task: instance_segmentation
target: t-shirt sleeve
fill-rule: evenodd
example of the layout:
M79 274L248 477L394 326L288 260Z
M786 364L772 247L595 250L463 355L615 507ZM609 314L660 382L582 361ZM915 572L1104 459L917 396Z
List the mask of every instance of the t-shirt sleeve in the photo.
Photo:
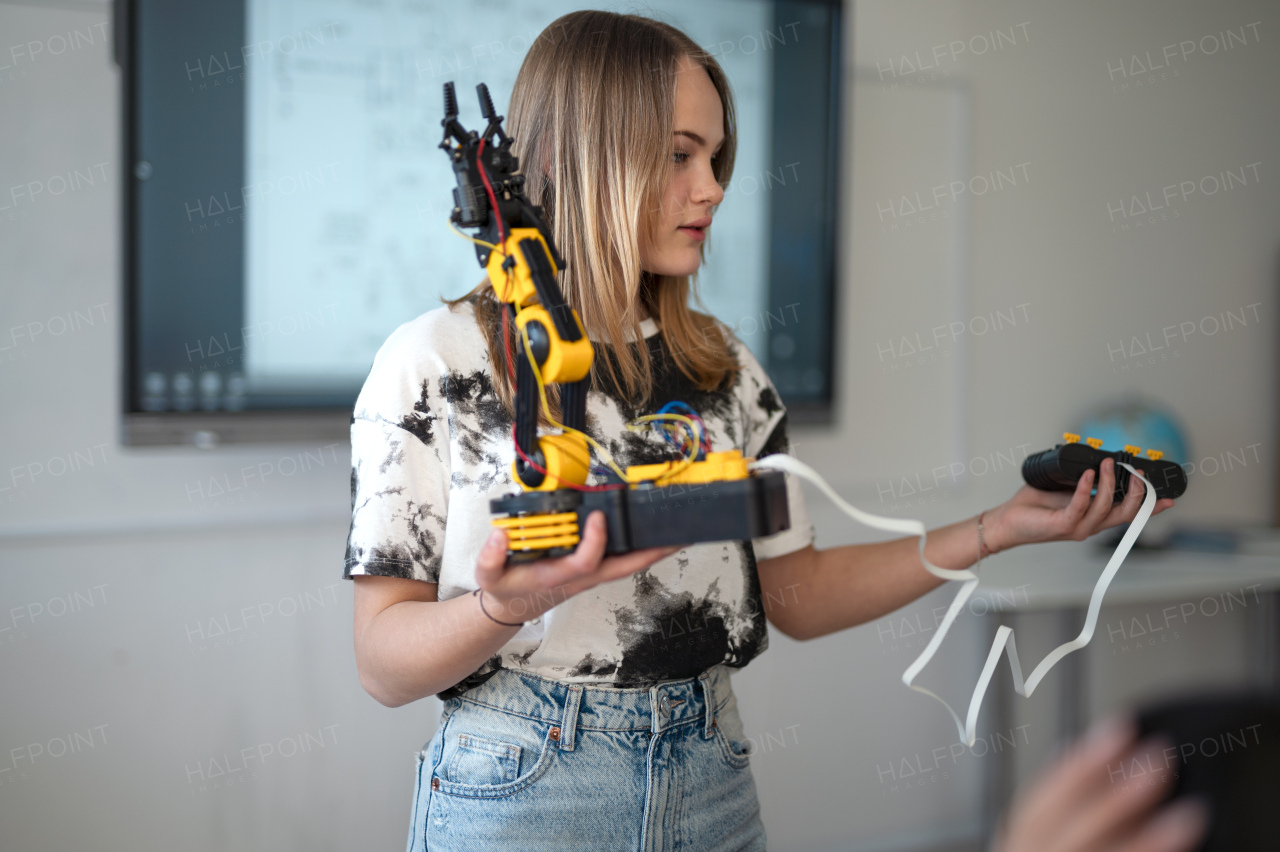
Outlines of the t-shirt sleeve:
M360 574L390 576L439 583L450 482L449 427L438 380L423 372L412 348L394 344L395 334L378 352L355 406L350 429L352 453L351 486L352 515L344 562L344 579Z
M745 345L735 339L733 343L742 367L738 382L739 396L743 407L744 455L760 459L771 454L788 452L790 447L786 410L771 379ZM813 544L815 536L800 483L792 474L785 474L790 521L790 528L771 536L754 539L752 543L757 560L761 560L789 554Z

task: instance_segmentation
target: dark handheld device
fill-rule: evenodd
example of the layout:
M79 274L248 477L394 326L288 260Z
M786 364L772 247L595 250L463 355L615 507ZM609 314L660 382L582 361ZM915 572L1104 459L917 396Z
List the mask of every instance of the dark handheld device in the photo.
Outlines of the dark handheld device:
M586 408L594 350L578 315L564 297L556 276L566 266L541 210L526 198L518 160L484 83L476 87L486 127L483 132L468 131L459 121L456 95L451 82L444 85L443 149L450 158L457 184L450 221L458 226L479 229L471 238L504 312L504 328L514 326L520 342L509 366L515 380L513 480L522 491L491 501L492 523L508 535L508 560L519 562L566 555L576 550L587 515L598 509L606 514L607 554L619 554L650 547L757 538L790 528L784 473L774 471L756 472L738 450L713 452L692 429L686 459L630 466L604 485L585 485L591 468ZM544 385L559 385L562 416L559 434L538 434L539 402ZM642 419L675 418L693 426L701 423L694 411L688 416L660 412Z
M592 511L601 510L605 516L607 536L605 554L616 555L639 549L714 541L741 540L767 536L790 528L785 475L779 471L767 471L742 478L695 484L629 488L584 492L567 489L545 492L533 491L491 500L491 511L495 514L507 513L507 517L494 519L495 526L504 526L513 537L509 559L514 563L571 554L577 544L541 549L521 550L513 532L539 529L530 523L557 516L581 529Z
M1101 450L1101 440L1089 437L1081 444L1079 435L1064 432L1064 442L1051 449L1032 454L1025 459L1022 468L1023 477L1027 484L1044 491L1074 491L1080 479L1087 470L1094 470L1096 483L1102 462L1107 458L1115 459L1115 486L1112 503L1120 503L1127 492L1132 475L1119 464L1127 463L1138 469L1154 488L1158 498L1177 498L1185 492L1187 485L1186 473L1178 463L1162 460L1162 451L1147 449L1147 459L1140 456L1142 448L1127 444L1122 451Z
M1167 799L1190 795L1203 797L1210 810L1210 826L1197 852L1269 852L1280 846L1280 810L1276 806L1275 768L1280 759L1280 696L1273 692L1240 692L1174 698L1142 709L1137 718L1140 737L1162 735L1170 746L1146 764L1131 763L1112 771L1113 785L1152 783L1157 777L1172 776Z

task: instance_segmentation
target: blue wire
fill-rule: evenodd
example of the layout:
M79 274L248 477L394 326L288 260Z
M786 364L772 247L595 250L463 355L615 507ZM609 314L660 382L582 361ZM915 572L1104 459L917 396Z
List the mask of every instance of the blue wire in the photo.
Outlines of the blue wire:
M682 401L673 400L661 407L656 414L677 413L689 415L698 422L704 443L709 440L706 435L705 427L700 416L692 406ZM675 436L673 430L668 429L663 431L667 442L678 449L683 450L683 445ZM705 456L704 446L698 445L695 460L703 460ZM671 411L676 408L683 409L682 411Z

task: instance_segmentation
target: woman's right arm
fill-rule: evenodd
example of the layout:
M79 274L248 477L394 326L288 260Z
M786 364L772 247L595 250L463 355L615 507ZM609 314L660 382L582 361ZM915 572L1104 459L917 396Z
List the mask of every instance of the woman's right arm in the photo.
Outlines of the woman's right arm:
M355 576L354 644L360 684L376 701L393 708L448 689L478 669L517 633L520 628L500 625L482 612L476 595L462 595L440 603L437 598L437 584L402 578L362 575ZM681 549L676 547L641 550L615 557L604 557L606 535L602 512L592 512L578 548L569 556L506 567L507 536L495 529L477 557L476 576L488 613L501 621L529 621L572 596L604 582L626 577Z

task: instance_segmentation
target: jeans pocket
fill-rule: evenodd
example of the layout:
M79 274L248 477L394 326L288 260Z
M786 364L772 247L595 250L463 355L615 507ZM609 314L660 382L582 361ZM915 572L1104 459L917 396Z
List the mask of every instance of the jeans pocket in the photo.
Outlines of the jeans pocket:
M550 722L495 712L476 707L453 715L444 734L439 770L431 781L432 789L444 795L474 798L499 798L512 795L531 786L546 772L558 754L559 728Z
M721 725L717 724L715 731L715 738L721 747L722 756L729 765L736 769L746 769L749 765L749 758L753 751L750 741L746 739L732 739L725 734Z
M473 785L497 785L511 782L517 779L522 748L518 745L463 733L458 736L457 747L448 765L447 776L451 781Z

